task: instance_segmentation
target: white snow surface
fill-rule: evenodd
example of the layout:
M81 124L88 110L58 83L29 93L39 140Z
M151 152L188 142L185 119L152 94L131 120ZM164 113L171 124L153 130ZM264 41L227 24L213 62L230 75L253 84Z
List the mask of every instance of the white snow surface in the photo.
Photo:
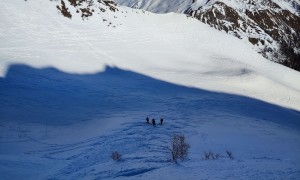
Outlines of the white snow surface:
M75 13L71 20L60 15L55 7L58 2L39 0L25 2L17 0L0 1L0 106L0 176L4 179L171 179L300 179L300 73L278 64L266 60L254 51L249 44L244 43L233 37L213 29L197 20L173 13L165 14L158 14L122 7L115 13L109 11L95 15L84 21ZM168 143L173 133L184 133L191 146L189 158L176 164L169 161ZM165 124L154 127L145 123L146 116L158 119L163 116ZM203 160L205 150L221 154L219 160ZM115 149L122 154L123 160L115 163L109 156ZM226 150L232 151L234 159L230 160L226 155ZM72 7L68 6L73 13Z
M281 46L279 41L272 38L269 34L265 32L265 29L261 28L260 25L250 25L253 20L249 18L246 14L247 11L252 12L256 12L265 10L269 10L272 12L276 12L278 13L283 10L287 10L294 14L298 16L300 15L298 10L300 5L299 0L116 0L119 4L134 8L147 10L156 13L167 13L171 12L189 14L193 11L193 17L201 17L200 14L204 14L210 10L215 9L219 12L226 16L223 4L231 8L235 11L241 19L244 19L244 21L239 21L239 28L233 27L232 24L232 20L228 21L224 19L220 20L217 24L221 23L222 24L227 27L227 30L222 32L226 32L237 37L243 41L250 43L249 38L254 38L262 40L262 43L257 43L252 47L259 53L263 53L265 57L269 60L277 62L282 62L285 58L270 52L278 52ZM207 24L214 24L212 20L208 18L209 19L200 19ZM296 47L294 51L298 51ZM246 22L246 27L244 28L245 24ZM218 4L221 2L222 4Z

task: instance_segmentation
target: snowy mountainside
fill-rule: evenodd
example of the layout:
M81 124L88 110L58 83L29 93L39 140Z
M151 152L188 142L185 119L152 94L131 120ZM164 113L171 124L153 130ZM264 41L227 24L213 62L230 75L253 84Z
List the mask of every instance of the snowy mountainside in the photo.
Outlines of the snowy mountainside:
M184 13L187 9L191 8L193 10L197 10L199 7L206 8L211 5L213 5L216 1L225 3L231 7L233 8L237 8L241 10L242 10L252 5L252 8L254 4L256 7L265 8L267 7L263 5L267 2L263 0L259 0L255 2L253 2L250 0L194 0L155 0L157 1L151 0L114 0L119 4L120 4L131 7L131 8L146 9L152 12L159 13L170 13L168 12ZM297 11L297 4L299 4L299 0L274 0L272 1L276 3L283 9L288 10L295 14L299 13L299 11Z
M122 10L95 13L86 20L82 20L81 14L76 12L77 7L72 6L71 1L59 1L44 2L49 9L35 7L40 1L36 3L29 1L15 7L4 3L3 14L8 18L3 18L2 27L3 50L2 55L1 75L4 76L7 68L7 64L23 62L38 67L53 66L68 72L78 72L87 73L101 71L107 65L117 65L122 68L133 70L160 79L184 85L203 88L201 84L205 83L205 88L209 90L220 91L248 96L276 104L284 105L294 109L299 109L298 96L293 91L297 92L300 88L296 83L300 78L297 72L288 71L284 68L278 68L276 64L264 61L264 58L254 52L249 45L238 40L199 23L194 19L177 14L155 14L123 7ZM18 8L36 9L36 11L25 17L33 17L25 20L18 15ZM72 14L72 19L63 17L57 7L63 2ZM274 86L280 85L274 93L266 92L262 87ZM128 56L131 62L138 62L128 64L123 58ZM136 26L136 23L141 23L146 20L144 27ZM225 83L222 79L225 79L231 83ZM49 19L41 24L42 19ZM257 73L265 75L257 77ZM34 31L38 32L31 38ZM156 47L156 42L162 45ZM148 27L149 31L142 31ZM85 59L76 61L73 59ZM256 84L248 87L251 83ZM87 7L82 3L83 8ZM170 71L174 73L166 73Z
M113 11L104 3L72 5L72 1L47 1L43 0L27 1L11 0L0 2L0 144L0 177L4 179L201 179L252 179L296 179L300 177L299 135L300 121L300 77L299 73L281 65L266 60L252 49L250 45L231 36L213 29L197 20L181 14L156 14L126 7L114 6L117 10ZM187 159L177 164L170 162L170 153L167 148L173 133L185 133L191 148ZM144 122L147 116L158 119L163 116L165 124L154 127ZM219 160L204 160L204 152L212 151L220 155ZM119 151L124 159L117 163L110 158L113 151ZM82 18L81 9L89 8L94 15ZM232 151L234 159L227 158L226 150ZM69 11L72 17L64 17L64 9ZM106 9L103 13L99 7Z
M257 1L245 0L195 0L185 1L181 0L173 1L153 1L149 0L131 1L117 0L118 3L132 7L144 9L158 13L164 13L171 12L184 13L196 18L216 29L226 32L251 43L255 49L265 57L270 60L278 62L296 70L300 71L300 58L299 54L300 46L299 41L300 43L300 19L299 15L300 11L300 3L296 0L286 0L282 1L278 0L261 0Z

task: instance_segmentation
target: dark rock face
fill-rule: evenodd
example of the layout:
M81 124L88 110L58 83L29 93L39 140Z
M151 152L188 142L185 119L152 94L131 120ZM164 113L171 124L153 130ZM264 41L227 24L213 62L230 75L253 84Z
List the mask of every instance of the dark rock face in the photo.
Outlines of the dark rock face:
M66 6L64 1L62 0L61 1L61 5L58 5L56 6L59 11L60 11L62 15L66 17L71 19L72 17L72 16L69 10Z

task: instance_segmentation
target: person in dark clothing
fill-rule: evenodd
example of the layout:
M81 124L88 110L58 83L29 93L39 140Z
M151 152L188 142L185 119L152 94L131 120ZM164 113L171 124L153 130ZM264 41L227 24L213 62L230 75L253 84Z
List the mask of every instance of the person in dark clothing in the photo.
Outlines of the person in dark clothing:
M147 116L146 121L146 123L149 124L149 118Z
M155 120L153 117L152 122L153 126L155 126L156 125Z
M160 121L160 125L164 124L163 123L163 118L161 118Z

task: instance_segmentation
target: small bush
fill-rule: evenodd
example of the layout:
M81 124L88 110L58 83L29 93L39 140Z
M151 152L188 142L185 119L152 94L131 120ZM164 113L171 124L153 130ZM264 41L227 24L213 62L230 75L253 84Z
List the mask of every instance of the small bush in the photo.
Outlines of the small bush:
M122 155L117 152L119 151L115 151L113 152L112 153L111 158L116 161L120 161L122 159Z
M179 158L180 159L182 160L186 158L188 154L188 150L190 147L190 146L186 141L186 139L184 135L182 134L174 134L171 140L171 149L170 147L172 157L172 161L176 162Z
M231 160L234 159L231 151L227 150L226 153L227 155Z
M214 153L211 151L207 152L204 152L204 160L214 160L219 159L220 155L218 153Z

